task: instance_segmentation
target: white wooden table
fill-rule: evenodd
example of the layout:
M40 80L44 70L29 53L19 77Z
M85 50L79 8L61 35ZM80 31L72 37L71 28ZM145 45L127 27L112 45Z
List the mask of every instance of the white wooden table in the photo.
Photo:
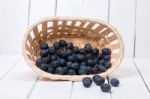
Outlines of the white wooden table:
M149 8L150 0L0 0L0 99L135 99L150 99L150 52L149 54L150 46L149 47L150 38L150 13ZM21 47L23 35L28 26L33 24L37 20L44 17L48 17L49 16L77 16L94 18L101 19L107 21L118 29L122 36L124 41L125 47L125 57L123 61L117 70L113 72L113 74L109 75L108 78L117 77L120 81L120 87L116 88L112 88L111 93L102 93L99 87L97 87L94 83L89 90L83 87L82 82L60 81L51 81L44 79L40 77L31 70L25 63L25 61L21 55Z

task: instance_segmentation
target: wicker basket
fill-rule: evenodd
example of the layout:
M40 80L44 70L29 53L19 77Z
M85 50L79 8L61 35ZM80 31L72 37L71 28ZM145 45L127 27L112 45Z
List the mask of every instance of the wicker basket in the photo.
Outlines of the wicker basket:
M32 69L43 77L49 78L52 80L65 80L78 81L82 80L83 77L91 77L94 75L72 75L74 76L66 75L59 75L51 74L41 70L35 65L35 61L39 55L39 44L42 42L46 42L50 45L56 41L63 39L73 42L76 46L83 47L84 44L89 43L94 47L99 49L100 50L105 47L111 48L112 52L111 58L112 66L111 68L110 68L105 72L98 74L104 77L108 75L113 71L115 70L122 60L124 53L124 48L122 39L119 34L117 30L115 28L103 21L90 19L75 17L49 17L39 21L30 27L28 29L26 33L25 34L23 42L23 54L28 64Z

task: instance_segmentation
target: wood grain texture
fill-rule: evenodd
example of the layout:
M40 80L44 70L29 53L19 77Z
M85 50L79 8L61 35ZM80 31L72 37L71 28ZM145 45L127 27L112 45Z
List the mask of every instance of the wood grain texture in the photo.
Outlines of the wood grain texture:
M135 49L136 47L135 51L136 51L135 57L138 58L150 58L150 52L149 54L150 48L149 44L150 40L150 37L149 39L150 35L150 11L147 9L150 9L149 3L150 5L150 0L137 0L137 4L136 17L136 45Z
M132 59L124 59L124 60L118 69L119 70L116 70L111 76L110 74L110 78L118 78L120 81L120 86L116 88L117 87L112 87L112 91L111 96L112 94L112 99L131 99L135 98L140 99L144 97L144 99L149 99L150 97L150 95L139 73L134 64Z
M113 25L117 28L121 35L124 41L125 49L125 57L131 57L129 58L133 57L134 47L134 34L135 20L134 22L135 18L135 0L110 0L110 9L109 13L110 13L109 19L109 23Z
M0 32L0 43L1 53L4 54L16 54L21 53L21 49L22 39L24 33L26 29L28 20L27 21L28 15L28 6L29 0L22 0L24 1L16 0L11 1L9 0L1 0L0 3Z

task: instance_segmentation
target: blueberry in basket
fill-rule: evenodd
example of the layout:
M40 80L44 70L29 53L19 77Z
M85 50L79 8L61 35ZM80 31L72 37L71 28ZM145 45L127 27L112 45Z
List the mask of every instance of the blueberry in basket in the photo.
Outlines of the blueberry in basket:
M89 43L85 44L83 48L80 48L71 42L64 40L60 40L57 42L52 43L54 44L48 45L49 44L44 42L39 45L39 56L36 60L35 63L38 68L48 73L60 75L83 75L98 74L106 71L112 66L111 59L111 50L108 48L103 48L101 52L98 48L93 48L91 44ZM116 83L113 82L113 84L116 84ZM98 79L100 78L96 78L96 80ZM116 86L118 85L114 85Z

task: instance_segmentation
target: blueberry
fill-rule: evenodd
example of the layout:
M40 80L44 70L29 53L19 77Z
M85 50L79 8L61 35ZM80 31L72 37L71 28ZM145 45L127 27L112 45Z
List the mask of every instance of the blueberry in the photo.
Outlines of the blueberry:
M79 48L76 46L73 47L73 52L76 53L78 53L79 52Z
M104 85L105 79L98 75L94 75L96 76L93 76L93 81L94 81L96 85L101 86L103 83Z
M90 66L86 66L87 70L87 74L91 74L92 72L92 70Z
M85 63L84 61L80 63L80 66L86 66L86 61Z
M90 87L92 83L92 79L88 77L84 77L86 78L83 78L82 82L84 86L84 87L89 88Z
M57 67L55 71L55 74L64 75L65 73L64 68L62 67Z
M102 84L101 86L101 90L104 92L110 92L111 90L111 86L108 84Z
M99 53L99 49L98 48L94 48L93 50L93 54L96 55L100 54Z
M45 71L47 71L48 67L48 64L43 63L38 67L41 69Z
M84 75L88 74L88 71L86 66L80 66L79 70L78 71L79 76L80 75Z
M109 55L103 55L103 59L108 60L106 61L110 61L111 60L111 56Z
M110 61L105 61L104 65L106 68L110 68L112 65Z
M91 44L85 44L84 49L85 52L88 53L92 52L92 48Z
M76 75L76 71L72 69L69 69L67 74L70 75Z
M86 58L88 59L92 59L93 57L92 53L88 53L87 55L86 53Z
M57 42L56 41L53 45L56 50L58 50L60 48L60 44Z
M67 51L66 49L66 53L68 57L69 56L73 54L73 51L68 49Z
M103 48L102 50L102 54L105 55L111 55L111 50L108 48Z
M102 65L98 65L99 70L100 72L104 72L108 69Z
M72 63L71 68L71 69L78 70L79 68L79 63Z
M112 86L117 87L118 87L120 82L119 81L118 79L114 78L112 78L110 82Z
M101 65L104 65L105 64L105 60L103 59L101 60L100 60L97 62Z
M66 66L66 60L64 59L59 59L61 66Z
M65 50L63 50L59 49L61 50L57 50L57 52L56 52L58 56L62 58L66 58L67 56L67 54Z
M48 55L48 51L46 50L41 50L40 53L41 58L42 57L46 57Z
M86 64L90 66L94 66L96 63L94 60L90 59L89 58L86 62Z
M72 42L68 42L66 48L69 49L73 49L73 43Z
M54 46L52 46L48 48L49 55L50 54L54 54L55 53L55 49Z
M58 58L58 56L54 55L52 55L50 59L52 61L59 59Z
M67 74L68 70L67 67L63 67L64 71L64 74Z
M67 60L71 62L75 62L76 61L76 57L73 55L69 56L68 56Z
M42 63L42 59L40 58L38 58L35 63L39 68Z
M48 44L46 43L41 43L39 48L42 50L44 50L48 49Z
M42 62L45 63L49 63L50 61L50 57L42 57Z
M54 73L55 70L56 69L52 67L48 67L48 68L47 72L52 73Z
M79 54L85 54L84 48L81 48L79 52L81 53Z
M97 65L95 65L92 69L93 74L95 74L99 73L99 69Z
M101 60L103 58L102 54L99 53L97 56L97 59Z
M61 65L61 64L59 60L56 60L51 62L52 66L53 67L57 67Z
M72 62L68 61L66 64L67 69L68 68L71 68L72 64Z
M61 47L65 47L67 44L68 43L64 40L60 40L59 43Z
M85 60L85 56L81 54L78 54L77 56L77 60L80 61L80 62Z

